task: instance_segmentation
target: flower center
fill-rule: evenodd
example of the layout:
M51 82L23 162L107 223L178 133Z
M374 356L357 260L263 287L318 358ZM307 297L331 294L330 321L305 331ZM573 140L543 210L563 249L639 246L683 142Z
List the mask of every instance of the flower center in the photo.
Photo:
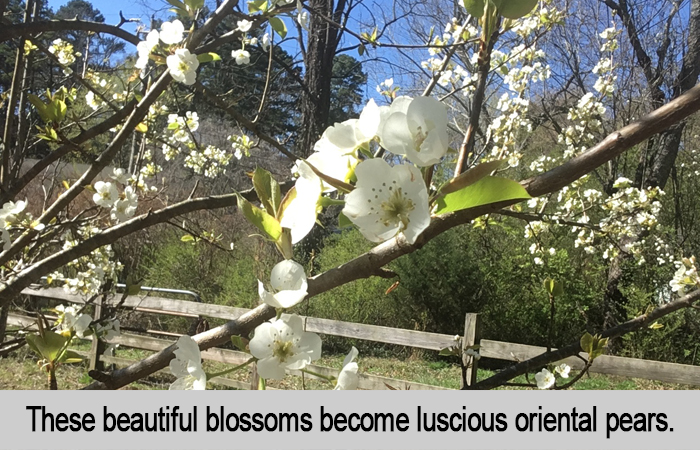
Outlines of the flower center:
M422 127L419 126L414 136L413 135L414 144L416 152L420 152L421 151L421 147L426 138L428 133L424 132L423 133Z
M273 357L277 358L281 362L286 362L286 360L294 355L293 346L293 341L285 341L275 340L273 344L273 349L272 353Z
M403 195L401 187L392 191L392 193L388 200L382 202L381 207L384 212L382 219L382 223L386 226L389 226L397 222L401 222L402 224L401 230L405 230L410 222L409 217L410 212L415 209L415 205L413 201Z
M188 71L189 69L189 65L184 61L180 61L178 65L178 67L179 71L183 72L183 73Z

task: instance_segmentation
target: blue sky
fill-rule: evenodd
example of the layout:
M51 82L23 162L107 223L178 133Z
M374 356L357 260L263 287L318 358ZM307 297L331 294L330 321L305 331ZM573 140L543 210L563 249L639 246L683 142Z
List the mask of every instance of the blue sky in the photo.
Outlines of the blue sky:
M120 10L126 18L140 18L146 29L149 27L151 15L155 12L158 17L165 19L171 14L168 10L169 6L165 0L88 0L102 13L107 24L116 24L120 21ZM376 94L375 88L377 84L386 78L395 75L394 73L378 73L383 72L376 69L368 71L368 84L366 88L366 96L375 98ZM54 11L58 10L61 6L66 4L70 0L48 0L49 5ZM124 25L123 28L131 32L136 30L138 24L130 23ZM288 25L290 36L294 33L294 28ZM295 51L295 46L293 45L289 48L285 48L289 51ZM358 57L357 52L350 52L350 56ZM136 51L132 47L126 51ZM207 0L207 3L215 3L211 0ZM373 0L380 3L384 0Z

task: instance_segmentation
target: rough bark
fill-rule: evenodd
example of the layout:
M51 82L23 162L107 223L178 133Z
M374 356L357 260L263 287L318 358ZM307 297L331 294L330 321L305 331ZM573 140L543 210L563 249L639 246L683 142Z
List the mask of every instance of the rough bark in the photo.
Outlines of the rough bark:
M338 47L341 31L325 18L329 18L336 23L341 23L346 4L346 0L315 0L310 0L307 4L312 13L309 27L305 58L305 71L304 82L306 87L305 93L301 98L301 125L297 148L297 152L299 156L305 157L311 154L313 146L328 125L328 121L331 103L331 82L334 58Z

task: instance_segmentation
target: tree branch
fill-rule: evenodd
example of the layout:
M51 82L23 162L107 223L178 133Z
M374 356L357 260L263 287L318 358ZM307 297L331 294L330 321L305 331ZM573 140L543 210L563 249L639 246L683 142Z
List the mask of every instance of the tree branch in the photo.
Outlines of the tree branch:
M66 20L57 20L34 22L18 24L10 24L8 20L3 19L4 26L0 31L0 42L4 42L8 40L44 32L75 31L75 30L109 34L122 39L136 46L141 41L138 37L121 28L103 23L84 21L76 19Z

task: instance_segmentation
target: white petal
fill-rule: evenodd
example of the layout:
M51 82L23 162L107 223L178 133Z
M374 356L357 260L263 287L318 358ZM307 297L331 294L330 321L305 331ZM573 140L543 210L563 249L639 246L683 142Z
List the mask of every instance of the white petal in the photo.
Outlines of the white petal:
M294 291L290 290L281 291L273 295L275 305L267 303L276 308L283 308L285 309L290 308L296 305L306 298L307 294L306 289Z
M353 362L344 366L338 376L337 383L335 390L356 390L359 384L358 367L357 363Z
M197 343L189 336L183 334L176 343L177 348L174 352L176 358L180 360L187 361L201 361L201 354Z
M188 362L184 360L172 359L169 365L170 370L173 375L179 378L187 376L189 373L187 368Z
M169 390L192 390L193 386L194 378L188 376L184 376L186 377L179 378L169 386Z
M299 347L304 349L306 354L310 355L310 360L313 361L321 358L322 344L321 338L317 334L308 332L304 332L301 336L299 343ZM302 320L299 318L300 322Z
M376 135L381 124L381 111L373 99L370 99L364 108L356 125L358 130L364 138L365 141L370 140Z
M254 335L249 344L250 351L253 356L259 359L270 357L272 354L272 344L278 333L276 328L270 322L266 322L256 327Z
M383 125L380 136L380 144L388 151L397 155L406 155L408 151L414 144L410 128L409 130L406 114L399 112L390 114Z
M351 119L341 123L337 123L333 126L327 128L323 134L322 139L325 139L341 150L341 151L346 153L354 150L359 144L356 138L356 127L358 120L356 119Z
M288 331L296 335L301 335L306 332L303 331L304 326L303 321L299 315L293 314L282 314L279 321L276 322L277 328L280 332L280 334L285 335L285 332ZM289 328L286 331L285 328Z
M358 350L353 346L348 354L345 358L343 363L343 367L344 367L351 363L359 354Z
M303 266L292 260L285 260L275 265L271 272L271 285L276 291L287 290L306 290L307 280Z
M316 222L317 214L317 204L322 192L322 186L321 181L302 160L298 165L301 176L297 180L295 187L295 197L282 213L280 224L282 227L290 229L292 237L292 244L295 244L302 240L313 228Z
M265 379L271 379L280 380L284 378L286 373L284 368L276 358L269 357L261 360L257 361L257 371L259 376Z

